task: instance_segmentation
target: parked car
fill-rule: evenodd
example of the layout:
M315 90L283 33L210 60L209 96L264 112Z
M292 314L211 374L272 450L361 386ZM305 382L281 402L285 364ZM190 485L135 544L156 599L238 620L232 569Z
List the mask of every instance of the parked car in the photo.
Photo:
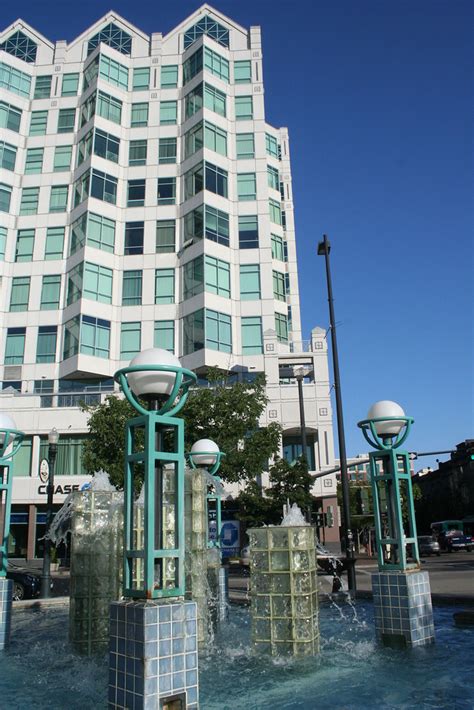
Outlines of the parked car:
M474 543L470 536L466 535L460 530L451 530L445 533L441 533L439 537L439 541L441 549L450 552L461 550L465 550L469 552L473 549Z
M441 553L440 546L437 540L432 537L428 535L426 536L420 536L417 538L418 542L418 546L420 557L425 555L430 557L433 553L440 557Z
M13 601L19 601L25 599L32 599L40 595L41 579L39 575L29 569L18 567L13 567L9 566L7 570L7 578L13 580Z

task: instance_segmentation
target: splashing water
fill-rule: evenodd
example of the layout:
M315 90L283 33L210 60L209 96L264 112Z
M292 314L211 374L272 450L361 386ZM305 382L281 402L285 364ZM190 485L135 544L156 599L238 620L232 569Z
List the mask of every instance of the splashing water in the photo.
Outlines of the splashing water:
M287 527L309 526L309 523L305 519L299 507L296 503L293 503L291 507L285 515L280 526Z

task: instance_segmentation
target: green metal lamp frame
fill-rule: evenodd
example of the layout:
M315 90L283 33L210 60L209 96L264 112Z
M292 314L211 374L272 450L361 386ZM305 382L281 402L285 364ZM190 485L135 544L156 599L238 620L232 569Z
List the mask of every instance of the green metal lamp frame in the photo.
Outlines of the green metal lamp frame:
M159 598L183 596L185 592L184 557L184 421L174 416L185 404L191 384L197 382L197 375L182 367L166 365L134 365L117 371L114 376L128 401L141 415L126 422L125 472L124 483L124 566L123 591L125 597L155 599ZM127 377L132 372L175 373L175 381L170 394L157 410L148 410L130 388ZM158 475L162 463L174 464L175 471L175 498L174 502L175 520L175 545L173 549L163 547L163 508L162 504L163 482L162 472ZM137 549L137 541L134 532L134 466L137 462L144 467L144 540L143 549ZM164 563L171 558L176 562L174 583L165 587ZM143 585L134 587L133 582L134 564L140 559L143 564ZM163 433L173 431L173 451L163 451ZM136 451L136 432L143 429L145 438L143 451ZM155 578L155 569L158 564L160 578L157 585Z
M222 519L222 504L221 495L214 493L207 493L206 498L206 508L208 524L206 531L207 548L211 548L216 547L220 549L220 535ZM210 451L201 451L193 453L188 453L188 459L192 468L194 469L198 468L193 459L194 456L216 456L216 462L209 468L205 465L201 466L207 469L210 475L214 478L216 483L221 483L221 480L219 476L215 475L220 468L221 460L226 454L222 452ZM213 500L216 500L216 514L217 530L216 541L209 541L209 501Z
M0 429L0 431L4 436L3 441L0 445L0 500L4 500L4 505L3 534L0 540L0 578L5 577L7 573L8 557L8 541L10 530L12 491L12 482L13 478L12 474L13 464L11 460L19 450L25 434L17 429ZM10 446L14 447L7 455L7 451Z
M371 486L373 498L377 553L379 570L384 571L395 570L399 571L416 568L420 565L409 457L408 452L399 448L407 438L414 420L410 417L391 417L388 416L363 420L357 423L366 440L376 451L369 451ZM379 435L376 430L376 423L387 421L402 422L403 427L396 435ZM383 534L380 486L384 486L387 494L388 535ZM403 480L406 484L408 521L407 520L408 535L405 536L400 485ZM396 549L396 561L387 561L384 552L388 545ZM411 545L413 562L408 562L407 545Z

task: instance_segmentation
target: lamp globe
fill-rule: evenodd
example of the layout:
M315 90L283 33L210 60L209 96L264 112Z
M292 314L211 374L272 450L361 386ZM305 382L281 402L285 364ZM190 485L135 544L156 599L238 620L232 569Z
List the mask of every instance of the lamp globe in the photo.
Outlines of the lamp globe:
M219 452L219 447L215 442L209 439L201 439L194 443L191 449L191 453L192 459L195 465L208 466L213 466L217 460Z
M145 370L128 373L128 380L130 388L136 396L157 395L168 396L171 394L176 378L176 373L156 370ZM181 364L178 358L172 353L166 350L158 348L150 348L139 353L130 361L130 366L172 366L180 368Z
M401 406L394 401L386 400L382 400L376 402L371 406L367 415L367 420L376 419L384 417L405 417L405 413ZM385 436L397 436L405 424L404 421L383 420L373 424L378 435Z
M4 412L0 412L0 445L4 446L3 445L5 440L5 430L16 430L16 425L12 417Z

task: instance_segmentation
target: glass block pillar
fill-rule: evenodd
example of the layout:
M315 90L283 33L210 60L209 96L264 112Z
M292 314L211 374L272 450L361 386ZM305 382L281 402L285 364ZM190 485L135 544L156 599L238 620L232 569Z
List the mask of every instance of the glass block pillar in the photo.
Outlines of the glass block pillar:
M186 598L194 600L197 606L197 625L198 643L205 646L209 641L209 622L207 564L207 510L206 506L207 486L206 473L201 469L194 469L186 468L185 473L185 574Z
M0 650L4 650L8 647L10 638L12 603L13 581L4 577L0 577Z
M119 493L92 491L87 491L75 494L72 521L70 609L70 642L77 652L84 655L103 653L107 650L109 635L109 612L110 602L120 596L123 553L123 496Z
M315 533L313 527L283 527L272 526L264 528L252 529L248 530L250 546L252 641L256 650L274 655L316 655L319 651L319 617L315 541Z

